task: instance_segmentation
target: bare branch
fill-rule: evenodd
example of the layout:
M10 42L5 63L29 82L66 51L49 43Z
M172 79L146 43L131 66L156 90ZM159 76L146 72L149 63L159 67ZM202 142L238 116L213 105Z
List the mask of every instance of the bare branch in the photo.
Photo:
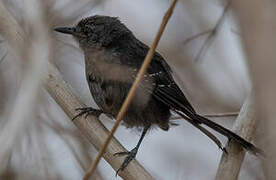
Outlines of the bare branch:
M234 1L233 6L237 13L237 16L240 23L242 39L244 44L244 48L248 59L248 65L254 90L255 108L255 115L258 120L257 142L266 152L266 157L263 161L264 168L264 172L266 179L276 179L275 167L276 163L276 146L275 141L276 137L276 133L275 129L276 125L275 121L276 113L275 109L276 97L276 83L275 79L276 73L275 66L276 68L276 60L275 62L276 53L275 49L276 45L276 39L275 32L276 23L275 19L276 15L276 5L274 1L268 0L259 1L257 0L244 0L242 1Z
M207 117L212 117L210 118L215 117L235 117L239 115L239 112L228 112L226 113L209 114L205 114L202 116Z
M222 180L220 179L229 180L233 180L237 179L245 154L246 151L236 142L230 140L227 145L226 149L228 153L223 152L220 163L217 173L216 178L216 180ZM254 112L254 103L252 95L250 95L245 102L237 118L233 127L233 131L245 139L249 141L251 141L255 130L256 120L256 118Z
M231 3L232 0L229 0L227 3L227 4L224 9L222 14L216 23L216 24L213 29L207 30L198 34L195 35L189 38L184 41L184 45L185 45L189 42L203 35L208 34L207 38L205 39L203 44L198 52L196 56L195 61L199 61L201 57L211 45L214 40L215 36L217 33L225 18L227 12L230 7Z
M81 103L71 90L70 86L63 80L62 76L57 69L53 65L48 65L50 66L48 75L45 84L46 89L55 100L69 117L71 120L76 114L75 108L86 107L83 103ZM94 145L97 150L101 147L107 137L109 132L98 119L94 116L89 116L86 118L82 117L74 120L73 122L88 139L90 143ZM106 150L103 156L107 162L111 165L114 170L118 169L123 161L123 158L113 156L116 152L127 151L115 138L112 138L109 145ZM136 179L141 180L145 179L147 180L153 179L149 173L135 160L119 175L124 179L129 180ZM92 177L95 178L95 176Z
M228 112L224 113L208 114L204 114L201 116L213 118L224 117L234 117L239 115L239 112ZM175 117L170 118L170 120L174 120L181 119L183 118L179 116L175 116Z
M200 61L201 56L203 55L208 48L209 47L210 47L214 40L214 38L218 31L224 19L225 19L226 13L228 10L231 4L231 1L233 0L229 0L221 16L218 20L215 26L211 32L210 32L208 36L205 40L198 53L195 59L195 61Z
M213 30L214 29L211 29L204 31L195 35L190 37L185 40L184 40L183 44L184 46L189 43L189 42L194 40L200 37L201 36L211 33Z

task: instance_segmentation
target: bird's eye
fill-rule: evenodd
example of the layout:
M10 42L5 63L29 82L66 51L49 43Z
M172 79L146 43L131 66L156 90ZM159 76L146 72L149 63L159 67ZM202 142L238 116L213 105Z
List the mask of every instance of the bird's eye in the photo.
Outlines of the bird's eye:
M84 34L88 36L89 34L93 33L93 31L95 27L94 25L85 25L83 29Z

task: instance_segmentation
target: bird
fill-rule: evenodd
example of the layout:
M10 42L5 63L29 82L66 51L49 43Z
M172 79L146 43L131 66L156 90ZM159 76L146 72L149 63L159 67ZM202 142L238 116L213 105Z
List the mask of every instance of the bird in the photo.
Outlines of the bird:
M111 118L115 118L119 111L133 83L146 55L150 48L137 38L117 17L113 17L101 15L93 15L79 21L76 25L68 27L56 27L54 30L58 32L71 35L78 43L84 54L86 79L91 93L94 100L100 109L96 109L92 107L79 108L80 112L73 118L76 118L84 114L88 115L91 114L98 116L103 113ZM139 148L146 134L151 128L156 126L165 131L168 131L171 125L175 125L169 120L173 112L179 115L201 131L206 135L221 149L227 153L219 139L203 126L204 125L214 130L232 140L240 144L243 148L256 155L265 154L262 150L230 130L198 114L186 97L173 78L173 73L171 68L162 56L157 52L155 52L144 76L137 89L133 99L123 119L123 124L129 128L143 129L137 145L131 151L125 152L119 152L114 155L126 155L125 159L116 173L124 170L131 161L135 158Z

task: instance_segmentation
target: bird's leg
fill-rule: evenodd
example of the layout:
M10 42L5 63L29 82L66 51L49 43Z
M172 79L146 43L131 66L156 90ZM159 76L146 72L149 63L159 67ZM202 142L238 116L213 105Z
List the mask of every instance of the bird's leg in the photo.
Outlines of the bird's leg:
M116 172L116 177L119 172L124 170L131 161L135 158L138 151L140 145L142 141L143 140L146 133L149 128L150 127L145 127L143 130L142 134L136 146L131 151L123 152L119 152L114 154L114 156L118 155L119 156L123 155L127 155L119 169Z
M85 107L81 108L78 108L74 110L79 111L80 111L77 115L72 118L72 120L76 119L76 118L85 114L86 114L85 117L86 119L88 116L89 115L93 115L97 117L98 117L103 113L105 113L101 110L92 108L93 107Z

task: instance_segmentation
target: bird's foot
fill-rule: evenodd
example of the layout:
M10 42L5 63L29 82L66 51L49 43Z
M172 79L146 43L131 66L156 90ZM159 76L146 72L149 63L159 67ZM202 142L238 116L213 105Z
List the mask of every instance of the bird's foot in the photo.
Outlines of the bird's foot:
M74 110L79 111L81 111L75 116L74 116L72 120L76 119L76 118L85 114L85 118L86 118L90 115L94 115L94 116L98 117L104 112L101 110L95 109L91 107L85 107L83 108L78 108Z
M226 148L224 147L222 148L220 148L224 153L228 155L228 152Z
M136 147L130 151L124 152L119 152L114 154L114 156L122 156L127 155L127 156L124 160L122 164L118 170L116 172L116 176L117 176L119 172L124 170L131 161L135 158L138 151L138 148Z
M218 143L220 144L217 144L218 148L224 152L224 153L228 154L226 147L223 147L222 144Z

